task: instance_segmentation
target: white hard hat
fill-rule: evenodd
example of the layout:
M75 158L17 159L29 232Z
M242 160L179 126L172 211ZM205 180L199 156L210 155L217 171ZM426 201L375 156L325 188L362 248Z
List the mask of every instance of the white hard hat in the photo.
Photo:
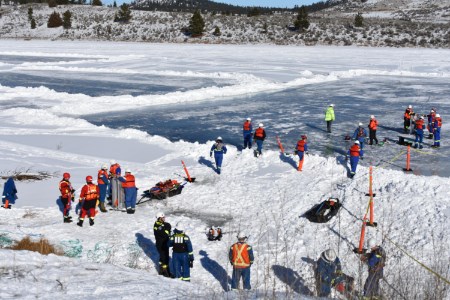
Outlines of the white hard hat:
M424 119L424 116L420 116L420 119Z
M247 234L246 236L245 232L239 232L237 236L238 239L243 239L247 238Z
M176 227L174 228L177 230L181 232L184 232L185 230L185 228L183 224L181 223L177 223Z
M354 144L358 144L359 146L360 143L357 139L354 143Z
M257 125L261 128L265 126L264 125L263 123L259 123L259 125Z
M376 117L373 115L371 115L370 118L373 119Z
M435 110L433 109L431 109L430 112L431 113L435 112Z
M165 218L165 214L162 212L158 212L156 215L157 218Z
M412 105L409 105L408 108L412 108Z
M435 117L440 118L440 114L436 114Z
M249 117L245 120L250 121L251 121L251 118Z
M359 122L358 126L361 126L359 127L363 126L363 123Z
M116 161L114 160L110 160L110 164L112 165L116 164Z
M108 169L108 166L105 164L103 164L101 168L101 169L106 170Z
M376 240L374 238L370 238L369 240L368 238L367 245L368 249L372 249L372 248L377 246Z
M220 140L221 141L222 141L222 137L220 136L216 138L216 141Z
M131 173L131 169L127 168L125 171L125 173Z
M330 262L334 262L336 260L337 256L334 250L333 249L329 249L323 252L323 257Z
M331 104L328 106L333 107L334 107L334 104Z

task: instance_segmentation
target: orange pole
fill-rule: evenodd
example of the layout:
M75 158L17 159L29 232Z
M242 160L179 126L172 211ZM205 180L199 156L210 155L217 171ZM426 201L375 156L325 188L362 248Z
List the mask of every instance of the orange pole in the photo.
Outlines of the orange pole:
M365 234L366 223L367 215L365 215L363 219L361 231L359 244L358 253L362 253L363 249Z
M406 166L406 170L409 171L410 169L410 145L408 145L407 148L407 157Z
M370 205L370 225L374 226L374 218L373 201L372 183L373 181L373 168L374 167L370 166L369 173L369 187Z
M191 178L186 166L183 160L181 161L185 172L187 176L188 182L191 182Z
M280 139L278 136L276 136L277 142L280 149L281 153L284 153L284 149Z

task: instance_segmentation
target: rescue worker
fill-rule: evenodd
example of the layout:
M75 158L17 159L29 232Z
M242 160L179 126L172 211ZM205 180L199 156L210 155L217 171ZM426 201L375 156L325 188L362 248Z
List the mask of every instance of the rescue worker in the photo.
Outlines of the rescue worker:
M429 134L428 138L431 139L433 138L433 124L435 119L436 113L436 109L432 108L427 116L428 124L427 123L427 128L429 132Z
M440 137L442 122L442 118L441 120L440 114L436 114L435 117L435 119L433 123L433 127L434 143L431 147L435 148L436 147L440 147Z
M334 250L328 249L322 253L316 264L315 274L317 295L319 297L329 297L331 294L331 288L337 286L343 282L342 273L342 268L340 260L337 256Z
M234 244L230 247L229 254L229 260L233 268L232 278L231 285L231 289L238 289L241 276L243 280L243 287L246 291L251 289L250 278L250 268L253 263L254 259L252 247L246 243L247 237L242 231L237 236L238 242Z
M327 132L330 133L331 133L331 127L332 123L335 119L334 106L334 104L330 104L328 108L326 109L325 114L325 120L327 124Z
M297 170L302 172L302 168L304 160L304 155L305 153L308 154L307 135L306 134L301 136L301 140L298 141L296 146L296 150L295 152L299 157L299 162Z
M159 254L159 275L162 275L166 277L170 277L172 276L170 272L169 265L169 250L168 243L171 233L171 224L165 221L165 214L162 212L158 212L156 216L158 218L154 224L154 234L156 242L156 247Z
M354 140L358 140L360 145L360 146L361 151L364 147L365 140L367 136L367 132L363 127L363 123L360 122L352 137ZM361 155L361 159L363 157L362 153Z
M135 209L137 198L137 189L135 183L135 179L134 175L131 174L131 170L126 168L125 172L125 176L121 177L118 177L118 179L122 184L122 188L124 189L125 195L125 205L127 213L128 214L133 214L135 213Z
M249 148L247 149L251 149L252 145L252 127L251 118L247 118L243 125L243 131L244 145L244 149Z
M414 148L418 148L422 149L423 147L422 145L423 141L423 137L425 125L424 117L422 116L421 115L419 119L415 121L415 143Z
M369 126L369 145L373 145L373 141L375 140L375 143L378 144L378 140L376 136L376 132L378 124L378 122L373 114L372 116L371 114L368 128Z
M118 164L115 160L111 160L110 162L109 177L110 181L109 182L109 195L108 197L111 202L107 203L110 205L114 204L113 203L113 190L114 190L114 195L116 199L114 199L114 201L117 200L118 196L116 193L118 194L117 189L117 182L116 178L120 176L121 174L121 169L120 164Z
M358 165L360 154L362 157L363 150L360 149L358 140L357 139L354 143L354 145L352 145L348 151L348 155L350 156L350 162L351 168L350 177L352 177L355 175L357 166Z
M212 226L208 229L207 233L207 237L209 241L220 241L222 237L222 231L220 227L216 227Z
M104 213L108 211L106 209L105 206L105 201L107 192L107 188L109 184L108 174L107 169L108 171L108 166L103 164L101 168L98 172L98 177L97 181L100 192L99 199L99 203L100 211Z
M254 137L253 137L257 145L257 150L255 150L255 155L256 157L262 154L262 146L264 141L266 137L266 132L265 132L263 123L259 123L258 128L255 130Z
M74 200L75 194L74 196L75 191L72 186L69 180L70 180L70 174L66 172L66 173L63 174L63 178L59 183L59 189L61 193L61 194L60 198L63 205L63 217L64 223L70 223L72 222L72 218L69 214L71 208L71 204Z
M17 194L17 190L14 181L12 177L9 177L5 183L3 191L2 198L3 208L7 209L11 209L11 204L15 204L15 200L18 199Z
M404 133L408 133L409 129L410 129L411 121L411 116L415 114L414 113L412 105L409 105L407 109L405 110L404 117Z
M380 294L379 286L379 282L383 277L383 271L385 264L386 258L386 254L383 248L376 243L375 239L372 238L368 240L368 249L370 249L370 253L363 254L361 257L362 261L367 263L368 267L368 276L365 282L364 287L364 299L381 299Z
M174 273L175 278L179 278L183 281L190 281L190 268L193 268L193 263L194 259L193 250L192 244L189 237L185 233L185 229L182 225L178 223L175 228L174 233L169 239L168 243L168 247L173 247L172 259L175 275Z
M210 152L210 156L211 158L214 152L214 156L216 167L216 172L221 175L221 168L223 159L223 155L227 153L227 149L220 136L216 139L216 141L211 148Z
M94 226L94 221L96 209L96 205L99 197L99 187L93 183L93 177L89 175L86 178L86 185L83 186L80 193L81 211L77 225L81 227L83 226L84 219L88 214L89 218L89 222L90 226Z

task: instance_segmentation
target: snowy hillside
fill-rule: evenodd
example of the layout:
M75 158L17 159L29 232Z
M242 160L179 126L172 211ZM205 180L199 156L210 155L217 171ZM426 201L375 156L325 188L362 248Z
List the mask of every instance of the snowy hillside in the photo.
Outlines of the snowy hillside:
M25 236L35 238L44 237L64 250L67 257L44 256L4 249L0 251L0 298L141 299L308 299L315 295L313 264L321 252L329 248L335 249L342 261L345 272L356 278L356 289L360 292L368 271L352 250L358 244L362 218L367 210L369 185L367 163L373 158L369 150L354 179L347 178L348 166L343 153L347 150L334 142L341 134L337 132L328 141L334 155L327 158L315 154L313 141L302 172L296 171L297 157L284 155L275 150L264 150L263 156L256 159L250 149L241 151L231 145L225 156L222 175L216 175L209 153L215 134L208 143L173 142L137 129L95 126L82 118L99 112L137 110L167 104L175 113L188 104L201 105L206 101L217 103L217 110L223 109L221 101L239 96L312 86L340 80L344 77L323 75L333 71L348 70L349 66L374 72L380 69L397 71L384 73L397 85L396 76L423 76L438 80L449 75L448 50L414 49L361 49L354 48L205 45L48 41L3 41L0 45L0 71L19 80L22 76L39 75L46 79L40 87L0 85L0 163L2 176L15 171L44 172L56 175L46 180L17 182L19 200L12 210L0 209L0 246L5 247ZM375 216L378 228L367 228L367 237L373 237L383 244L388 256L382 288L385 299L450 299L448 285L412 259L416 259L444 278L450 278L450 231L446 223L450 215L450 196L449 177L425 177L403 172L399 166L388 170L381 165L374 168ZM101 165L113 158L134 172L140 193L167 178L183 180L182 159L196 179L195 183L187 183L181 194L162 201L154 201L139 205L134 215L113 211L98 214L93 227L64 224L56 203L59 193L57 186L63 172L70 172L78 195L86 175L95 175ZM230 86L195 87L191 90L140 95L92 96L82 93L59 92L45 87L61 74L69 81L83 78L90 81L89 74L113 83L117 75L131 75L156 77L163 82L179 78L193 81L200 77L225 78ZM182 222L193 243L195 259L190 283L163 278L156 272L157 258L152 226L158 211L163 211L172 225ZM229 246L236 241L236 233L245 229L255 253L250 292L229 292L230 265L227 256ZM300 217L307 209L329 197L338 197L344 205L339 214L327 224L314 224ZM213 225L222 227L225 233L222 241L208 242L204 229ZM382 149L385 161L392 163L404 146L392 144ZM248 117L244 108L228 107L240 121ZM388 103L380 109L380 115L393 118L392 103ZM329 100L318 99L315 104L325 108L330 100L341 95L330 95ZM286 113L286 119L302 122L301 115ZM320 114L315 127L325 126ZM292 99L294 105L303 107L303 102ZM221 134L222 124L216 124L217 135ZM447 111L442 110L444 121L450 117ZM448 132L450 128L445 122L442 132ZM252 117L256 120L265 118L265 114ZM277 124L281 120L266 120ZM342 121L335 124L337 131Z
M243 15L231 15L211 13L204 13L205 31L201 38L192 38L184 34L192 14L183 12L133 11L131 21L125 24L113 22L117 8L82 6L60 6L54 9L42 4L33 4L33 17L36 23L36 28L32 30L28 15L29 5L14 6L4 5L0 6L0 38L39 39L134 41L147 42L242 44L321 45L345 45L372 46L448 48L450 44L450 7L437 8L431 4L425 9L382 9L374 6L367 9L360 5L348 7L341 6L311 14L311 27L305 32L291 31L287 28L293 25L296 15L289 13L279 13L250 17ZM50 14L55 11L61 15L68 10L72 13L72 28L65 30L61 27L55 28L46 28ZM353 27L356 12L362 12L365 19L363 27ZM213 35L217 27L221 35Z

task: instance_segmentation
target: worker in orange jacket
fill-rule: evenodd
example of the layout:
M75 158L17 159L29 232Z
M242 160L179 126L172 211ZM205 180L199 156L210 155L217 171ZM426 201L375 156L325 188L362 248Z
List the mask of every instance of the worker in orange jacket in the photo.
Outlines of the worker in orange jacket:
M378 124L378 122L373 114L372 116L371 114L368 128L369 126L369 145L373 145L373 141L375 140L375 143L378 144L378 140L376 136L376 132Z
M260 156L262 153L262 149L263 141L265 140L266 136L266 132L265 132L263 123L259 123L258 128L255 130L254 135L254 141L256 142L257 146L257 150L255 150L255 156Z
M308 152L307 138L306 134L301 136L301 141L300 139L297 143L296 149L296 153L299 157L299 162L297 170L302 172L302 168L304 160L304 155L305 153L308 154Z
M360 142L357 140L356 140L349 150L348 153L349 156L350 154L350 164L351 166L350 177L352 177L355 175L357 166L359 161L360 155L362 158L363 154L363 150L361 149L360 148Z
M250 268L253 263L254 259L252 247L246 243L247 237L242 231L237 236L238 242L234 244L230 247L229 256L229 260L233 267L233 271L231 285L231 289L237 289L239 284L240 278L243 277L243 288L247 290L251 290L250 277Z
M59 183L59 189L61 193L61 194L60 198L63 205L63 213L64 223L70 223L72 222L72 218L69 214L71 208L71 204L74 200L74 193L75 191L72 186L70 182L70 174L66 172L66 173L63 174L63 178Z
M126 209L128 214L133 214L135 213L135 209L137 197L137 189L135 183L135 179L134 175L131 174L131 170L126 168L125 172L125 176L121 177L118 178L121 183L125 193L125 203Z
M89 218L90 227L94 225L94 221L96 209L97 202L99 198L99 187L93 183L93 177L89 175L86 178L86 185L83 186L80 193L81 211L77 225L81 227L83 226L84 219L88 214Z

